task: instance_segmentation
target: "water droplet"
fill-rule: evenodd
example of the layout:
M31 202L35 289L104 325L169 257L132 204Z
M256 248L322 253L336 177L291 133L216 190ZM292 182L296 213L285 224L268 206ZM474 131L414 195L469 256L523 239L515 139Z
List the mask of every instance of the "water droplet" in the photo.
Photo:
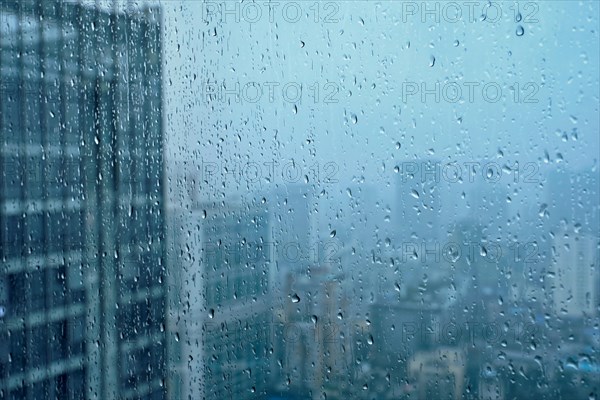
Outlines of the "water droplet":
M519 36L519 37L524 35L524 28L520 25L519 25L516 30L516 35Z
M522 18L522 16L520 12L516 14L515 19L516 22L521 22Z
M291 296L291 299L293 303L299 303L300 301L300 297L296 294L295 294Z
M537 346L535 342L531 342L529 347L530 347L531 350L535 351L537 348Z
M335 237L337 233L336 234L336 230L332 230L330 234L330 235L333 239Z
M436 59L433 55L432 57L431 55L430 60L429 66L432 67L435 65Z
M305 42L304 41L300 41L300 47L303 48L305 47Z
M459 40L455 40L453 44L455 46L453 47L458 47L460 43Z
M210 319L214 318L215 312L215 310L214 309L210 309L208 313L209 318L212 318Z
M357 116L355 115L357 114L352 114L351 119L351 120L353 124L357 124L358 120Z
M411 192L411 194L414 198L419 199L419 197L420 197L418 192L417 191L413 189Z
M562 153L557 153L556 156L556 162L559 163L564 161L564 157L563 157Z

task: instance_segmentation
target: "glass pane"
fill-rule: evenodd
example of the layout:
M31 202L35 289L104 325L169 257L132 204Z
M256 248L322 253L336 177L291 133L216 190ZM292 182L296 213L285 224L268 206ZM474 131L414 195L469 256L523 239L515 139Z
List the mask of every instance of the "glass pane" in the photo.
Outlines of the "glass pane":
M51 0L0 0L0 398L22 399L599 399L600 390L600 237L599 3L594 1L496 1L472 2L423 1Z

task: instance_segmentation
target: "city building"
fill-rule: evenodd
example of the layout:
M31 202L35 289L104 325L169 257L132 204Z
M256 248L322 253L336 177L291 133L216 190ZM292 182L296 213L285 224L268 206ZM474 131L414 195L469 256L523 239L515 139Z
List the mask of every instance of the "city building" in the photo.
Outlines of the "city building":
M600 308L600 300L598 283L599 267L599 238L586 234L578 234L574 229L558 231L554 239L554 259L550 269L553 279L548 280L549 289L552 294L555 315L573 317L596 317Z
M589 170L580 170L574 171L562 168L550 171L546 180L546 204L542 209L542 213L550 223L549 229L556 231L565 225L576 226L578 230L596 236L600 236L600 205L598 201L600 190L600 180L597 171Z
M272 262L272 246L270 217L264 205L222 201L217 203L200 203L172 218L175 224L177 260L173 260L176 279L173 284L175 296L171 302L174 307L169 326L176 340L171 361L174 372L174 398L233 399L253 399L267 394L272 359L273 315L271 296Z
M409 360L409 375L416 383L416 398L424 400L427 399L453 399L457 400L463 398L465 367L466 363L465 356L462 350L458 348L446 347L441 347L435 350L418 352Z
M0 324L0 397L10 399L39 399L43 398L166 399L166 307L163 175L163 148L161 38L161 9L154 7L140 8L134 15L118 9L99 9L92 4L67 1L1 1L0 10Z
M298 274L292 271L288 271L284 291L289 294L278 306L274 335L274 357L282 362L273 370L274 376L272 388L275 392L293 395L301 395L305 398L319 399L324 391L334 398L352 373L356 359L353 342L356 336L354 332L357 328L350 317L349 300L346 295L348 289L344 275L332 273L330 265L320 264L311 269L311 273Z

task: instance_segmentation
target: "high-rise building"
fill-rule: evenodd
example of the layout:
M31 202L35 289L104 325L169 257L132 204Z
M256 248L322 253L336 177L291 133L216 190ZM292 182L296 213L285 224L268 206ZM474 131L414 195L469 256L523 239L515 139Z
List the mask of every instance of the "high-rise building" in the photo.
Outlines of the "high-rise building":
M600 298L598 263L600 258L598 250L598 241L600 237L600 206L598 199L600 182L597 171L587 170L572 171L564 169L555 169L549 174L547 180L547 207L540 213L548 219L549 227L553 234L553 238L550 270L555 274L553 279L546 281L546 287L552 295L555 313L562 316L576 317L597 315Z
M270 217L265 206L261 204L248 205L225 201L217 203L200 203L187 210L179 210L181 218L173 218L180 232L177 239L178 267L175 271L178 276L176 287L177 298L172 301L177 307L170 325L177 338L177 355L173 367L177 375L177 398L232 399L251 399L266 395L271 361L272 316L271 287L272 246Z
M565 225L576 226L578 230L596 236L600 236L600 205L598 201L600 194L600 179L597 171L589 170L572 171L565 169L557 169L551 171L548 176L546 186L546 205L540 210L541 215L546 215L551 225L550 228L555 232Z
M284 296L275 305L273 338L274 358L277 362L273 369L272 390L276 393L288 395L297 395L303 398L320 398L324 393L335 398L341 385L347 378L346 373L352 369L356 359L353 354L353 328L350 316L352 311L349 306L349 283L345 274L337 272L335 265L329 262L314 262L309 272L300 273L293 270L286 271L283 287ZM329 387L323 388L324 383Z
M166 334L165 325L166 306L163 180L163 153L160 8L142 7L135 14L116 9L100 9L86 1L0 1L0 311L0 397L9 399L166 398Z
M457 400L463 398L465 367L465 356L462 350L458 348L446 347L441 347L434 350L419 352L412 357L409 362L409 374L416 383L416 398L421 400L437 398L453 399Z
M590 235L580 234L572 230L564 230L557 233L554 243L554 257L553 264L550 268L555 278L548 282L553 298L554 312L559 316L573 317L596 316L600 307L600 289L597 284L599 272L598 268L600 259L599 248L599 239Z

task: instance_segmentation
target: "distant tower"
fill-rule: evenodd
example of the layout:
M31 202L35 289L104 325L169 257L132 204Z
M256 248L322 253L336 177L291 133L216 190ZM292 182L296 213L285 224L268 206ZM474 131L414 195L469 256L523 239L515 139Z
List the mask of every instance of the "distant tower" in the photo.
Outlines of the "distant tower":
M596 236L600 236L600 177L597 171L586 170L578 171L571 171L563 169L556 169L549 174L546 185L546 195L547 211L552 230L558 230L561 225L566 224L572 226L578 226L578 230Z
M266 206L259 204L247 205L235 202L222 201L196 204L191 211L180 210L180 219L174 219L182 232L176 245L180 252L177 284L178 306L171 327L179 339L177 347L181 358L175 364L181 387L180 394L181 398L221 399L225 398L252 399L266 393L271 360L269 348L272 342L272 261L273 253L270 218Z
M550 292L553 297L554 310L557 316L580 317L598 315L600 286L598 288L599 262L599 253L600 245L599 238L589 235L576 233L572 230L563 230L555 236L554 247L555 256L551 269L554 273L554 278L551 282Z

